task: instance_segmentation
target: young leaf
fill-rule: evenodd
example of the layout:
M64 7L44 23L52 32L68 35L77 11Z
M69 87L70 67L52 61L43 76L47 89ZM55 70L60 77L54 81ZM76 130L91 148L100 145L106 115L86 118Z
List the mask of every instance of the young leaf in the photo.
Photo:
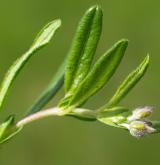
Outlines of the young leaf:
M55 20L53 21L43 28L43 30L39 33L30 49L23 55L18 59L15 62L10 68L5 76L4 81L3 79L2 85L0 91L0 110L2 109L2 105L7 94L9 89L11 86L14 80L20 71L27 62L32 56L35 52L47 44L48 44L52 37L56 31L60 26L61 25L61 21L59 20Z
M112 76L116 70L122 59L128 44L128 41L124 39L123 39L118 42L98 60L94 66L91 71L78 87L73 96L73 97L70 102L69 106L79 106L86 101L93 95L101 89L109 80Z
M85 77L87 75L90 68L91 63L96 50L99 39L101 34L102 26L102 11L100 7L98 6L93 6L86 12L80 22L71 47L69 54L66 68L65 79L65 86L66 92L70 91L70 90L74 91L74 90L78 85Z
M98 111L99 116L113 116L117 114L129 111L129 109L121 106L116 106L118 107L107 108L102 111Z
M137 68L137 69L130 73L129 75L123 82L119 87L115 93L114 95L106 106L107 107L109 107L117 105L130 91L139 81L144 75L148 67L149 63L149 55L147 55L143 61ZM105 105L103 108L105 109Z
M19 132L22 128L23 127L15 127L14 122L14 116L9 116L5 122L0 125L0 144L1 144L8 140Z
M117 124L120 124L125 121L126 121L126 118L128 114L127 113L129 110L127 108L121 107L115 107L111 108L105 109L105 111L101 112L100 113L97 119L101 122L106 124L109 125L116 127L121 127Z
M35 102L31 107L26 115L27 115L27 116L39 111L51 100L62 86L64 82L64 73L66 61L64 61L58 70L56 74L53 78L53 79L49 85L42 94Z

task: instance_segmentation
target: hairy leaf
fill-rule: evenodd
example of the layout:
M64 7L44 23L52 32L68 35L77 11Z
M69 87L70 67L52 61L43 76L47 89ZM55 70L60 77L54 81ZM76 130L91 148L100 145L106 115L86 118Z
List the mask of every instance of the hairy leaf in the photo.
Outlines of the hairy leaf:
M82 82L77 89L74 94L72 100L71 98L70 106L79 106L86 101L93 95L101 89L109 80L112 76L116 70L122 59L128 44L128 41L124 39L123 39L118 42L101 57L99 59L95 64L92 69L90 73L87 76Z
M80 22L76 33L70 50L67 63L65 77L65 86L66 92L70 91L70 90L74 91L74 90L85 77L87 75L90 68L91 63L97 47L98 42L100 37L102 26L102 11L100 7L98 6L93 6L86 12Z
M56 31L60 26L61 25L61 21L59 20L55 20L45 26L41 32L39 33L30 49L26 53L16 60L12 66L10 68L5 76L4 81L3 79L2 85L0 91L0 109L2 109L2 105L10 87L12 84L14 80L20 71L27 62L32 56L35 52L47 44L48 44L52 37Z
M145 59L143 61L136 69L137 70L135 70L128 75L128 76L122 83L117 90L114 95L106 106L108 107L109 106L114 106L118 104L130 91L139 81L142 78L146 71L148 67L149 63L149 55L147 55ZM104 107L105 109L105 106Z

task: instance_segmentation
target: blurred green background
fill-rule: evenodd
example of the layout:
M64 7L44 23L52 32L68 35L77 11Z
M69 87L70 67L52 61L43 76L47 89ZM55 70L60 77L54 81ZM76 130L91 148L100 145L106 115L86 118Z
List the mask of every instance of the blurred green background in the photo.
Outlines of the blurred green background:
M4 111L1 115L1 122L8 115L12 113L17 114L17 120L35 99L48 83L67 53L78 22L86 9L94 4L100 4L104 12L104 19L103 32L96 56L100 55L116 41L122 38L128 38L130 42L126 55L121 65L115 75L105 88L90 100L85 106L90 107L94 109L104 104L113 93L118 85L130 71L136 67L148 52L151 54L151 64L149 69L144 78L121 104L133 108L148 105L155 107L155 112L153 116L156 119L160 118L160 114L159 110L160 104L159 100L160 92L159 86L160 82L159 72L160 68L159 62L160 58L159 54L160 48L160 1L156 0L73 0L0 0L0 18L1 22L0 27L0 78L2 78L5 72L15 59L27 50L36 34L46 23L56 18L62 18L63 25L54 38L51 44L34 56L16 80L4 107ZM160 135L155 135L138 140L130 136L127 132L107 126L98 122L84 122L71 118L55 118L46 119L42 121L30 124L15 138L6 144L0 147L0 165L97 165L143 165L158 164L159 160L159 155ZM54 106L62 96L64 90L61 90L56 97L48 106Z

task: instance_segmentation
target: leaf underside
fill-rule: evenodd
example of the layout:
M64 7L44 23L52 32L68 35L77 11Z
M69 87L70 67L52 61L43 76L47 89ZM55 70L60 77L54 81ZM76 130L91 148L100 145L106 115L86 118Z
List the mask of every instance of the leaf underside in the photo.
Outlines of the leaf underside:
M41 110L55 95L62 86L64 82L64 71L65 69L66 59L59 68L57 72L53 78L53 79L49 85L44 91L41 95L35 102L28 111L26 115L27 116L37 112Z

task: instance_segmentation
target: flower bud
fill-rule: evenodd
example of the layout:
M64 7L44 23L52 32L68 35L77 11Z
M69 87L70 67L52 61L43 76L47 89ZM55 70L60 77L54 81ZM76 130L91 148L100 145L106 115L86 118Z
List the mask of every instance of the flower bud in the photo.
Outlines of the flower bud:
M152 127L152 123L144 121L136 120L138 121L132 121L129 126L129 130L132 136L139 138L144 136L148 134L154 133L156 130Z
M135 109L132 113L132 115L128 117L128 121L131 121L139 119L143 119L150 116L153 110L153 108L151 107L145 106L147 107L139 108Z

